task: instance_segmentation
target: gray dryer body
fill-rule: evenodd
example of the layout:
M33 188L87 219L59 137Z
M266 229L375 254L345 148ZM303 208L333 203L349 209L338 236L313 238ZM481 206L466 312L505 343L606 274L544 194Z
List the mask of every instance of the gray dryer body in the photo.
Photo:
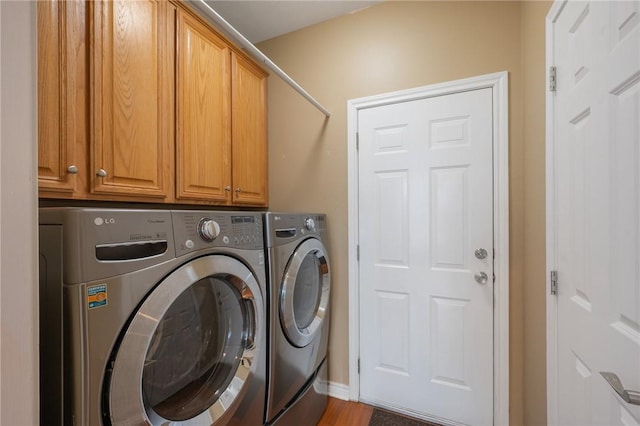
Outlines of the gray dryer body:
M329 259L325 245L327 235L325 214L265 213L265 235L267 255L270 302L269 321L269 344L267 418L268 423L282 425L316 424L327 405L327 369L326 365L330 314L329 303L331 282Z

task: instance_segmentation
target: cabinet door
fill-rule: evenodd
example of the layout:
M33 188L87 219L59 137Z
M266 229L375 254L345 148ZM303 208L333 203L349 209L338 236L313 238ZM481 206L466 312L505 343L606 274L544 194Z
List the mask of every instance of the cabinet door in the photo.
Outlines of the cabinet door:
M84 101L86 94L86 39L84 30L85 14L85 1L63 1L52 0L37 2L38 28L38 185L40 190L64 196L68 196L76 190L83 190L86 183L87 169L85 150L86 142L86 105Z
M116 1L89 2L93 9L91 72L92 95L90 99L92 148L91 153L91 192L95 194L126 194L134 196L166 198L171 195L170 178L174 172L172 155L174 119L174 52L175 8L168 2L160 0Z
M242 56L232 52L232 146L233 204L267 205L267 147L266 102L267 96L266 92L267 76L265 72Z
M205 200L226 203L230 198L231 183L230 134L230 100L229 49L226 43L198 20L185 12L180 11L178 15L177 42L177 199Z

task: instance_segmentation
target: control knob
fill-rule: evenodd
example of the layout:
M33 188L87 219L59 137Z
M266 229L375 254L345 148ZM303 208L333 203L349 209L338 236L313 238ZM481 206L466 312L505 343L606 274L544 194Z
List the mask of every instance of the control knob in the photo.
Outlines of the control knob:
M199 235L204 241L208 242L212 242L220 233L220 228L219 224L215 221L211 219L207 218L202 218L199 223L197 229Z
M305 219L304 224L305 228L309 231L315 231L315 222L313 218L309 217Z

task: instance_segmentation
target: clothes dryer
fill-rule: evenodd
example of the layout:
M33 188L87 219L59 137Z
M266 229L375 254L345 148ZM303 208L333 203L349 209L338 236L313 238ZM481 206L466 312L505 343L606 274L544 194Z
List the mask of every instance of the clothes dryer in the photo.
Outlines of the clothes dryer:
M266 283L262 217L260 213L237 212L57 208L41 208L40 213L40 273L43 316L52 320L42 322L41 335L54 337L42 341L41 362L45 375L40 397L45 400L41 424L111 425L226 425L231 424L260 425L264 423L266 373Z
M326 364L329 327L330 273L329 257L325 246L327 229L325 214L270 213L264 215L270 301L269 306L269 344L267 418L268 424L289 425L316 424L327 406L327 368Z

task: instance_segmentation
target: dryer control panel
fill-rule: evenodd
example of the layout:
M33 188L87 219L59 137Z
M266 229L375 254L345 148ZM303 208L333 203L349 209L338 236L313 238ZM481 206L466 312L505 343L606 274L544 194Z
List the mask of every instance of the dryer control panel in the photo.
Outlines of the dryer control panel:
M263 232L262 217L261 213L206 211L195 210L193 211L172 211L176 255L180 256L199 249L215 247L254 250L263 250Z
M303 239L310 236L325 238L326 228L326 214L302 213L283 213L269 212L265 214L266 236L266 247L275 247L287 244L298 239Z

